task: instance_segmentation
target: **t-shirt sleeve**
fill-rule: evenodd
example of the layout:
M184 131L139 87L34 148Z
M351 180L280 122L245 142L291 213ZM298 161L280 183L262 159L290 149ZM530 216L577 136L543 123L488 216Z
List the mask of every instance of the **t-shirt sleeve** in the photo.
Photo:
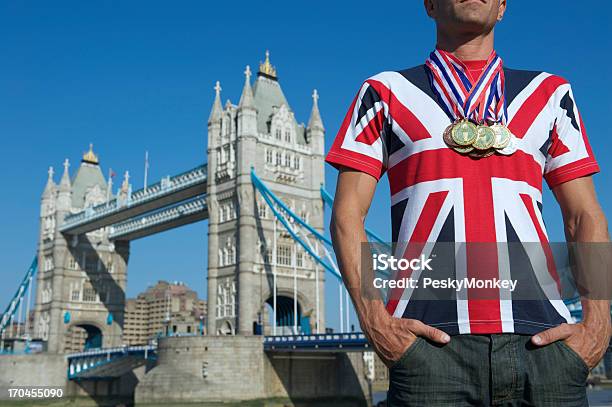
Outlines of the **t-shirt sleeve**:
M369 174L379 180L386 170L386 159L383 138L383 134L386 118L386 107L375 89L366 82L361 88L350 107L339 131L326 157L326 162L337 168L345 167Z
M554 101L554 122L550 131L546 152L546 159L544 171L544 178L551 189L563 183L582 177L588 176L599 172L599 167L590 146L582 119L577 108L571 87L567 85L556 97Z

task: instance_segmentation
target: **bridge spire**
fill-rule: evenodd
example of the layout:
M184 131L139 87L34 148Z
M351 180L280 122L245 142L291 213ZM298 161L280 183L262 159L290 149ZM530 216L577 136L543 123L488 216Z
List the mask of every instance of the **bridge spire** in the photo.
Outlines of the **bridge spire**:
M244 72L245 76L245 82L242 93L239 103L239 108L254 107L254 103L253 92L251 86L250 80L252 73L249 65L247 65Z
M209 116L209 123L213 121L217 120L221 118L222 109L221 98L221 91L222 89L219 81L217 81L214 88L215 92L215 98L211 112Z
M310 117L308 124L308 129L314 129L316 128L320 130L324 130L324 126L321 118L320 113L318 106L319 95L317 89L314 89L312 96L313 100L313 105Z
M60 190L66 191L67 190L69 191L71 187L71 184L69 172L70 163L68 159L69 158L66 158L63 164L64 169L62 177L60 183Z
M57 202L57 206L58 210L67 212L71 210L71 206L72 186L70 178L69 170L70 164L68 159L66 158L63 164L64 168L63 174L59 186L59 192Z
M43 194L43 196L49 196L54 190L56 186L55 182L54 181L54 169L51 165L48 170L48 179Z

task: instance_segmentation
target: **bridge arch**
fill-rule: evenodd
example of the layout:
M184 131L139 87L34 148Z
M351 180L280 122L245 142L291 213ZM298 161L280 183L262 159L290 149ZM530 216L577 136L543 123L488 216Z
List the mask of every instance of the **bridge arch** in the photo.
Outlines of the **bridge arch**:
M104 344L105 335L104 328L95 322L82 320L71 323L66 330L64 349L65 352L80 352L86 350L101 348L106 345Z
M295 321L295 316L294 294L296 294L297 300L297 321L298 331L306 333L311 331L313 322L311 314L312 314L311 304L305 294L299 291L295 293L291 290L287 289L277 289L276 303L276 318L277 334L292 334ZM262 313L263 333L268 334L272 334L274 322L274 298L272 292L263 297L266 298L262 306Z

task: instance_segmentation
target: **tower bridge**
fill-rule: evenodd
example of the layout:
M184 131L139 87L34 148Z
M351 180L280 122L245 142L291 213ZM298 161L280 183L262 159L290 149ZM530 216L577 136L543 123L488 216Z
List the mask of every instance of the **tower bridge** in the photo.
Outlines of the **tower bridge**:
M313 92L311 113L307 124L298 122L288 102L267 53L253 82L250 66L244 70L244 84L238 104L221 103L221 86L217 81L209 119L205 163L134 191L127 171L119 188L114 188L112 176L105 180L100 161L91 145L73 174L67 159L58 184L51 167L41 200L40 229L36 258L1 320L2 341L21 337L43 344L44 352L14 363L13 378L29 381L29 365L43 360L47 371L44 380L56 380L59 370L72 394L88 394L96 397L122 394L142 402L211 400L310 397L352 397L364 401L367 390L363 353L370 348L362 333L325 334L325 282L330 275L339 282L341 321L348 310L348 296L343 298L340 277L324 231L324 205L332 200L324 188L324 127L318 107L318 92ZM154 343L128 347L123 344L125 293L131 241L202 220L208 220L208 290L206 336L160 336ZM13 329L35 280L36 284L33 325ZM5 356L0 359L0 372L10 362ZM310 380L298 379L305 373Z
M221 103L221 86L217 83L208 123L206 163L134 191L127 172L118 190L114 190L111 177L105 180L99 159L92 147L85 153L75 174L70 174L70 164L66 159L59 185L55 183L52 168L42 196L38 253L39 272L37 276L33 337L42 339L50 353L82 351L84 337L86 346L121 347L126 280L131 241L195 222L208 220L208 308L207 331L211 334L253 334L255 324L263 333L286 332L281 326L289 327L294 334L301 330L315 333L322 332L325 325L324 296L325 270L286 231L253 186L251 176L252 169L272 192L308 223L312 230L323 234L324 212L320 189L324 182L324 128L318 107L318 94L314 91L312 111L307 125L297 122L278 80L275 70L267 54L253 83L249 66L244 73L245 80L239 103ZM273 324L268 324L270 306L274 309Z

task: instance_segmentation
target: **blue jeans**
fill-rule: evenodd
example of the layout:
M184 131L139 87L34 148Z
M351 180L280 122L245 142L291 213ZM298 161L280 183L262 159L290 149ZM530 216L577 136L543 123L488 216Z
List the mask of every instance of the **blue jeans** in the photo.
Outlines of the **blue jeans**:
M389 407L486 406L522 406L579 407L588 406L586 391L586 381L589 369L579 355L561 341L539 348L531 345L529 335L507 334L463 335L453 336L449 344L441 346L419 337L390 369L390 384L387 402Z

